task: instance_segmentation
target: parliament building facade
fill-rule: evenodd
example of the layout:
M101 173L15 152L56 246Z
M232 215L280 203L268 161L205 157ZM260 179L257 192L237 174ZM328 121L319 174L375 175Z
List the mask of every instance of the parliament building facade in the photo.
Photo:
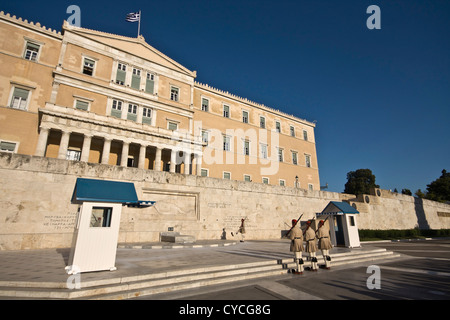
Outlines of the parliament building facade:
M61 32L0 12L0 62L2 66L0 73L0 151L36 156L110 165L180 173L314 190L320 190L318 167L313 123L196 81L196 71L189 70L146 43L143 37L132 38L73 26L64 21Z

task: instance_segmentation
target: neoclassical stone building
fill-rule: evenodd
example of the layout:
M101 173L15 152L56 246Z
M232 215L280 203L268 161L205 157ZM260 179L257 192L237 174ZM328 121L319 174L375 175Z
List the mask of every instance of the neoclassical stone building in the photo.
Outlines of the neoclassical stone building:
M131 38L72 26L65 22L60 33L35 23L0 12L0 62L2 66L0 73L0 149L5 152L160 171L166 171L314 190L320 190L320 186L314 132L315 124L310 122L195 81L197 72L189 70L149 45L142 36Z

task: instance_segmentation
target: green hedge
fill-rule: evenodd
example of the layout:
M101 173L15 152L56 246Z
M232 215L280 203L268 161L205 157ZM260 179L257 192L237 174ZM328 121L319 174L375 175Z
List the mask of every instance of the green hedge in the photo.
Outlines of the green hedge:
M373 230L363 229L359 231L359 236L361 241L376 240L388 240L397 239L414 238L437 237L446 237L450 236L450 229L437 229L433 230L429 229L413 229L397 230L393 229L389 230Z

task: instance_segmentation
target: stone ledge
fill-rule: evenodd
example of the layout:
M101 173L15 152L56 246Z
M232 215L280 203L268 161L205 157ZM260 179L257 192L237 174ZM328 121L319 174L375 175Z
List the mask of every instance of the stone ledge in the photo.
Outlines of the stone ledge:
M199 240L194 244L184 243L178 244L171 242L154 242L132 243L119 243L118 246L119 249L172 249L193 248L200 248L221 247L225 247L233 245L237 245L239 243L238 241L222 240Z
M161 232L160 235L160 241L163 242L182 243L182 244L187 243L195 243L195 237L190 235L182 235L181 236L179 232Z

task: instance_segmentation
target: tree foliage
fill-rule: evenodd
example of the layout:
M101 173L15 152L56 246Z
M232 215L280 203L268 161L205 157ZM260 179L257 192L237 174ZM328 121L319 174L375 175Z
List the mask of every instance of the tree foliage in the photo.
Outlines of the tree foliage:
M345 188L344 192L346 193L358 195L359 194L369 194L371 188L379 188L379 185L375 184L375 176L370 169L359 169L355 171L351 171L347 173L347 183L345 184Z
M442 174L439 178L427 185L427 193L425 197L427 199L441 202L445 202L450 201L450 174L445 169L442 170Z

